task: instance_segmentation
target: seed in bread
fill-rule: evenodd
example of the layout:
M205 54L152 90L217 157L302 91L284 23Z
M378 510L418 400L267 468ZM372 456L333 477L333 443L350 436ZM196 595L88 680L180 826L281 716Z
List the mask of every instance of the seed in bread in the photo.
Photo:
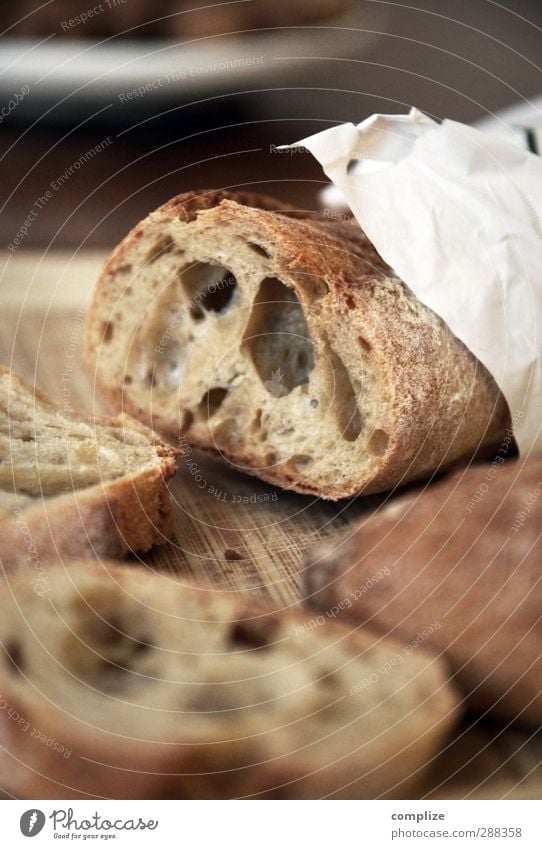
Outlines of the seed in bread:
M289 798L398 796L411 793L444 743L457 717L457 698L443 663L422 649L406 653L402 646L369 632L350 633L331 621L315 628L301 610L279 611L256 606L251 599L189 585L123 565L82 563L47 569L47 596L39 598L21 572L0 589L0 692L15 714L63 747L60 755L11 720L8 710L0 711L0 768L11 793L21 798L221 798L244 797Z
M50 558L77 556L121 557L128 551L145 551L154 544L167 541L172 533L172 511L167 482L175 473L178 450L164 444L154 433L127 415L99 419L65 412L9 369L0 368L0 558L4 567L29 562L35 566Z
M305 594L312 605L326 610L344 598L350 600L339 613L350 624L376 626L384 633L411 640L425 633L423 644L445 654L471 709L478 713L489 712L500 719L542 724L542 588L541 565L542 493L542 457L504 465L484 465L451 476L425 490L405 497L365 521L341 543L327 543L311 551L305 573Z
M96 287L86 329L87 356L97 380L117 406L126 409L172 439L182 432L189 443L217 454L239 467L274 484L331 499L384 490L425 476L499 441L509 421L508 407L491 376L436 315L422 305L385 264L359 228L289 210L273 199L221 191L180 195L151 214L128 235L105 265Z

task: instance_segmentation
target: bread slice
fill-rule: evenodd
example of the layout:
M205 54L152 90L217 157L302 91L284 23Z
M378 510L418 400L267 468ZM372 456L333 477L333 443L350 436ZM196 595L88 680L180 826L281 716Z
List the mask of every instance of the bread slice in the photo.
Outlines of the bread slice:
M221 798L244 797L286 798L398 796L410 792L442 745L457 715L457 699L443 663L423 650L411 651L368 631L350 633L333 622L309 622L301 610L277 611L255 606L254 600L188 585L129 566L81 563L47 569L47 598L38 598L22 574L0 591L0 689L7 708L0 711L0 765L10 793L23 798L111 797L116 798Z
M403 497L366 521L344 540L320 546L310 553L305 578L305 594L313 606L327 611L346 597L352 603L342 606L340 616L353 627L366 622L396 637L411 640L422 634L423 645L445 654L472 711L536 725L542 724L542 586L541 563L542 493L542 457L519 463L485 465L448 478L422 492Z
M62 557L121 557L128 551L145 551L154 544L166 541L171 533L171 505L166 481L175 474L177 450L161 442L155 434L127 415L101 419L64 413L61 408L8 369L0 367L0 559L4 568L25 562L34 568L37 584L46 559Z
M99 383L118 406L124 405L160 432L223 456L235 465L274 484L331 499L384 490L423 477L500 440L509 422L508 408L493 379L439 318L423 306L388 268L357 226L299 215L271 199L221 192L182 194L154 212L128 235L105 265L96 287L86 329L87 355Z

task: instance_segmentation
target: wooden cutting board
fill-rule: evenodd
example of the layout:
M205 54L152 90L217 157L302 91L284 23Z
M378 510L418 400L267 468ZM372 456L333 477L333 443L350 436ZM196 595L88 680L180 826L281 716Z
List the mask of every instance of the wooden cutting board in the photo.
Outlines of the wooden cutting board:
M180 460L179 472L171 487L175 508L175 543L154 549L144 560L151 568L185 576L232 591L243 591L282 607L300 603L304 552L316 542L345 531L350 524L378 508L383 499L372 497L334 504L280 490L228 468L193 451ZM29 253L22 251L2 256L0 264L0 361L21 373L59 403L75 410L100 413L109 411L101 398L95 394L93 382L82 363L84 313L104 255L100 253ZM427 785L427 798L539 798L542 794L542 732L507 730L495 725L465 723L435 764Z

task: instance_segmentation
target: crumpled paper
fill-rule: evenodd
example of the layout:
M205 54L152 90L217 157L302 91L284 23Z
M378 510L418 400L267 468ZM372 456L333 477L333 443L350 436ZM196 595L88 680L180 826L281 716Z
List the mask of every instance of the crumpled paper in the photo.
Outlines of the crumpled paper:
M356 126L347 122L297 142L315 156L332 182L339 188L361 226L383 257L421 301L437 313L492 374L509 403L516 440L522 454L542 446L542 159L505 140L448 119L439 124L414 108L408 115L373 115Z

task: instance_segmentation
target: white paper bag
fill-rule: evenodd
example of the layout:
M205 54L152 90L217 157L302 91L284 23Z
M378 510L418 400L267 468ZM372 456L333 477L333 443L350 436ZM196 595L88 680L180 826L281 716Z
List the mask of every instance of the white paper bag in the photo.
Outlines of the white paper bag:
M438 314L494 376L510 406L515 435L521 452L542 448L542 160L510 142L450 120L438 124L414 108L408 115L374 115L361 123L336 126L296 143L310 150L334 184L340 189L359 223L383 257L422 302Z

